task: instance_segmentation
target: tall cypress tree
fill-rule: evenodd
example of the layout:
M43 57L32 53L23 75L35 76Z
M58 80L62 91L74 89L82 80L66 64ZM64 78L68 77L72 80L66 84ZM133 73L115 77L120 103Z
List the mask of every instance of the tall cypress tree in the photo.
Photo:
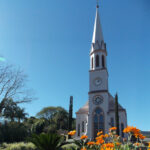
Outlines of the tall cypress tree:
M73 117L72 118L73 114L73 96L70 96L70 100L69 109L69 114L68 127L68 131L71 131L72 129Z
M118 136L119 134L119 117L118 104L118 96L116 92L115 99L115 121L117 129L116 131Z

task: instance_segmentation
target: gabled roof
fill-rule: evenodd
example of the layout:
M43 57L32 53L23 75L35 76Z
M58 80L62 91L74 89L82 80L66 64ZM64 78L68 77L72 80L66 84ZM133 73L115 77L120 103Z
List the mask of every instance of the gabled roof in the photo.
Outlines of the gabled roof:
M109 93L109 101L108 108L108 112L113 111L115 111L115 101L112 95ZM76 114L88 114L89 110L89 99L86 104L77 111ZM118 109L119 107L119 111L125 111L126 113L126 109L124 108L119 104Z
M88 114L89 110L89 101L86 101L88 102L75 113L77 114Z
M112 95L109 93L109 111L115 111L115 101ZM126 111L119 103L118 106L119 111Z

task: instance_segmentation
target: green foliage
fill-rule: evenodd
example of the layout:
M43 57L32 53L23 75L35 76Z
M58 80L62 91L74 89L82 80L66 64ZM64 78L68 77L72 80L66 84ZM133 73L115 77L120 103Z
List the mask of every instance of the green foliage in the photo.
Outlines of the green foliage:
M27 129L26 128L22 123L18 124L17 122L6 122L3 124L1 124L0 129L0 142L6 142L10 143L11 142L15 142L24 141L25 139L28 135Z
M14 99L9 98L11 99L6 99L5 102L2 114L3 117L12 121L13 122L16 118L20 124L20 121L25 119L27 114L26 112L25 114L25 110L24 108L20 108L13 100Z
M32 133L34 133L38 134L42 133L45 126L46 126L47 122L45 119L39 119L32 125L31 129Z
M0 148L2 150L36 150L36 148L34 144L30 143L18 142L20 143L15 143L11 144L3 143Z
M50 120L54 117L53 116L57 111L57 107L53 107L51 106L49 107L44 107L41 111L36 114L37 117L40 118L44 118L50 121L52 121Z
M63 150L78 150L79 148L76 144L72 143L68 144L67 144L63 146L62 145Z
M36 135L34 134L30 140L38 149L39 150L59 150L63 144L64 140L59 136L56 134L51 134L41 133L40 135Z
M118 105L118 95L116 93L115 98L115 120L117 129L116 133L117 131L117 135L119 135L119 118Z
M68 113L64 108L60 107L47 107L43 108L39 113L38 112L36 116L39 118L43 118L47 120L48 122L47 127L46 125L44 129L43 130L43 131L50 132L55 132L60 129L67 130L68 128Z
M72 129L72 124L73 120L72 116L73 110L73 96L70 96L70 101L69 110L69 114L68 127L68 131L71 131Z

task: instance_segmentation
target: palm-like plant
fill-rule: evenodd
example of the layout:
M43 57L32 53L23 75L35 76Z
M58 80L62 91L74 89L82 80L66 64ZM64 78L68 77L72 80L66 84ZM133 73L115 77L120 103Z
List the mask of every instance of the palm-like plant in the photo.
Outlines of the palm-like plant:
M36 135L34 134L30 140L37 148L39 150L60 150L62 145L64 144L64 140L59 136L57 134L53 134L41 133L40 135Z
M7 99L7 101L5 103L5 109L3 111L3 115L4 117L9 119L13 122L15 117L17 105L14 103L12 99Z
M17 107L15 111L16 112L15 117L16 118L18 119L18 123L20 123L20 121L25 119L28 114L26 112L25 114L25 109L23 108Z

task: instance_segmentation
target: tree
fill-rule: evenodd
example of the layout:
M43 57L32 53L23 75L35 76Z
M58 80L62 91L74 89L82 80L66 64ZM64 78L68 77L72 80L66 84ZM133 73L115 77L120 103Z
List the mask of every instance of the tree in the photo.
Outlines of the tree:
M26 118L27 113L25 113L25 109L24 108L20 108L13 100L14 99L7 99L6 98L5 103L2 113L2 116L6 118L11 120L12 123L15 119L18 119L18 123L20 123L20 121Z
M18 123L20 123L20 121L26 119L26 116L29 114L25 113L25 109L23 108L21 108L17 106L16 110L14 111L16 111L15 118L19 119L18 120Z
M57 107L57 110L53 117L53 120L54 122L57 126L57 130L62 129L63 130L67 130L68 128L68 113L65 109L61 107Z
M67 130L68 128L68 113L64 108L60 107L47 107L43 108L40 112L38 112L36 116L39 118L46 118L44 119L48 120L49 124L49 127L45 127L50 131L55 132L55 131L60 129Z
M44 107L41 111L36 114L37 117L40 118L44 118L50 121L51 121L54 115L57 111L57 107L53 107L51 106L49 107Z
M73 110L73 96L70 96L70 100L69 109L69 113L68 126L68 131L71 131L72 129L73 120L72 116ZM69 138L71 138L70 134L68 137Z
M16 104L20 103L29 102L33 99L32 95L31 94L33 93L29 92L32 90L28 90L25 85L25 84L27 80L27 76L19 69L17 70L13 68L15 67L9 66L5 66L0 64L0 102L0 113L1 113L5 105L6 100L11 98L14 99Z
M35 123L34 121L34 123L31 127L31 132L34 133L39 134L43 132L46 125L47 126L48 125L47 120L43 118L39 119L37 119Z
M116 131L118 136L119 134L119 118L118 105L118 95L116 93L115 98L115 121L117 129Z
M2 113L2 116L6 118L11 120L12 123L14 120L15 119L17 106L16 103L14 103L12 99L6 99L5 102L4 108L5 107Z
M19 124L16 122L9 122L5 121L5 122L1 124L0 129L0 142L8 142L8 143L23 141L27 138L28 134L28 132L26 126L23 126L25 125L21 123Z
M72 119L73 107L73 96L70 96L70 101L69 110L69 114L68 127L68 131L71 131L72 129L73 117Z

